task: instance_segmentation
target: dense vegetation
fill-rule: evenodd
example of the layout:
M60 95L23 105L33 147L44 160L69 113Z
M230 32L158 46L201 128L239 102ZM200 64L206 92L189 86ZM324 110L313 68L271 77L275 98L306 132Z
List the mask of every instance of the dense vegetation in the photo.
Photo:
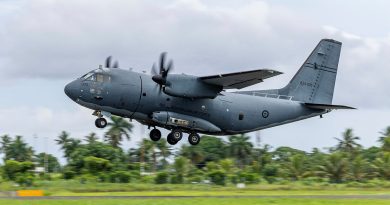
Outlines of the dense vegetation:
M1 168L2 181L13 181L21 185L30 186L42 179L51 180L53 176L59 176L66 180L74 179L82 183L95 183L99 182L120 183L151 183L160 184L209 183L220 185L243 183L249 184L264 183L287 183L292 182L317 183L364 183L381 180L390 180L390 126L380 133L379 147L372 147L364 148L359 143L359 137L355 136L352 129L346 129L340 138L335 138L335 146L325 151L315 148L310 153L289 147L280 147L273 149L267 144L257 148L251 143L248 136L244 135L230 136L227 141L215 137L203 136L200 144L196 146L184 145L175 151L167 144L165 138L155 143L146 138L135 148L124 150L120 147L122 141L131 138L132 124L120 117L112 117L111 122L107 126L103 142L93 132L82 140L71 137L65 130L57 137L56 142L60 145L67 162L65 166L60 165L55 157L49 154L41 153L35 153L31 146L24 142L20 135L13 138L6 135L1 136L1 144L0 151L4 156L4 162ZM46 169L49 174L35 174L32 170L36 167L43 167L47 165Z

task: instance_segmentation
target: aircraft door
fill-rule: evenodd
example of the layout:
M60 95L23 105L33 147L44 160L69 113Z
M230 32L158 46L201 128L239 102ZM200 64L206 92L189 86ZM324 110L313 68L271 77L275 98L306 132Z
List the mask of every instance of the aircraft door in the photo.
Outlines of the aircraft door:
M116 101L116 107L121 108L119 109L124 109L131 112L131 115L138 109L140 100L141 90L142 92L141 80L139 76L136 76L133 80L129 79L126 83L121 83L119 86L118 84L119 88L118 98Z
M232 102L222 99L220 99L220 100L222 107L222 112L223 114L219 118L223 116L223 119L224 125L226 128L226 130L233 130L232 112Z

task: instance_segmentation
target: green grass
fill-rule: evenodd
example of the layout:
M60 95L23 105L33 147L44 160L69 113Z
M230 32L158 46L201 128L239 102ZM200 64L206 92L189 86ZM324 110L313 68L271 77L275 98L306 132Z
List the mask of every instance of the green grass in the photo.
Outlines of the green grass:
M194 199L86 199L64 200L0 200L0 204L9 205L80 205L136 205L140 204L145 205L194 205L192 204L201 205L211 205L215 204L222 205L257 205L261 204L284 205L335 205L333 204L342 205L363 205L372 204L379 205L390 204L390 200L364 199L296 199L284 198L280 199L268 198L255 199L251 198L229 199L212 198L198 198Z
M350 190L332 191L328 190L324 191L310 191L306 190L284 191L259 191L238 190L234 191L146 191L124 192L86 192L82 193L66 192L57 192L50 195L53 196L276 196L280 195L285 196L315 195L390 195L390 191L370 191L362 190L348 191Z
M28 187L25 189L40 189L44 190L45 195L52 196L222 196L226 195L231 196L280 195L380 195L385 194L390 195L390 188L381 186L365 187L351 187L345 184L318 184L305 185L300 183L278 184L262 184L248 185L243 189L237 189L234 185L220 186L201 184L164 184L160 185L152 184L128 183L124 184L112 183L103 183L89 182L82 184L76 180L57 180L53 181L37 181L34 187ZM23 189L22 187L18 187L9 182L2 182L0 185L0 191L7 191Z

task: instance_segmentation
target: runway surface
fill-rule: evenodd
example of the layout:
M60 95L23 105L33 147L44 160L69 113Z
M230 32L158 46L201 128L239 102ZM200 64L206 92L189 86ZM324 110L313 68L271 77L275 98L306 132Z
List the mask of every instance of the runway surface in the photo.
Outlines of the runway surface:
M307 198L314 199L312 198L327 199L390 199L390 195L273 195L245 196L239 195L241 196L54 196L32 197L0 197L0 199L7 199L30 200L35 200L33 199L39 200L46 199L44 200L57 199L55 200L62 199L70 199L68 200L77 199L172 199L195 198Z

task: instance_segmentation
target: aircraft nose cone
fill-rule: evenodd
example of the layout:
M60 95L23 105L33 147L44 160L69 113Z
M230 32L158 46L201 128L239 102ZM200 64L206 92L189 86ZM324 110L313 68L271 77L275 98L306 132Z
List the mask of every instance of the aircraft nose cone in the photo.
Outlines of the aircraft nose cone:
M74 81L70 83L69 83L65 86L64 91L67 96L73 100L75 100L77 98L76 89L75 83Z

